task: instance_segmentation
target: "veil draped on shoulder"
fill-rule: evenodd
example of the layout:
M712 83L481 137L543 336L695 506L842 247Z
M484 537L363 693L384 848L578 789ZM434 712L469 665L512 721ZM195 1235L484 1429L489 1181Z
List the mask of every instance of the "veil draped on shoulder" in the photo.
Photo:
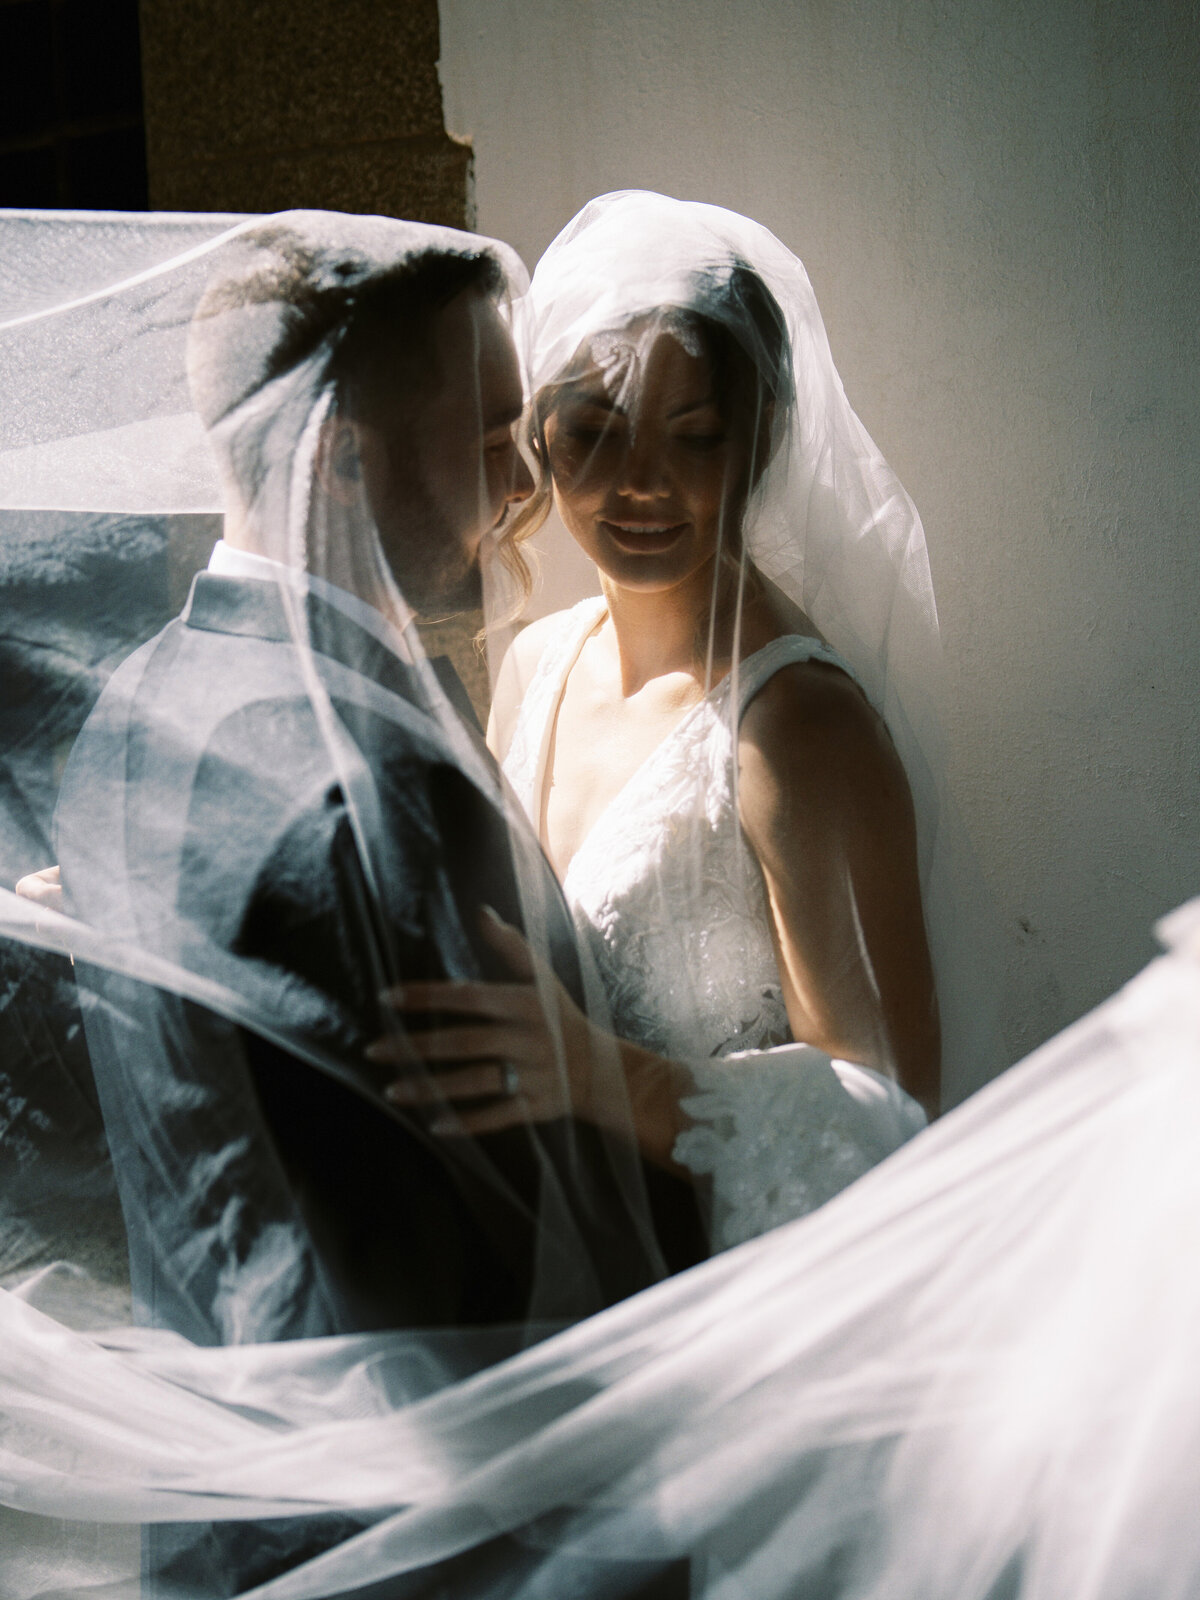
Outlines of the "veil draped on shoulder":
M473 912L496 902L567 989L603 1008L531 838L481 754L460 680L436 660L438 608L388 548L388 473L399 472L440 552L465 483L421 456L417 422L399 430L374 499L360 491L364 454L347 453L345 374L360 357L381 383L438 361L430 349L345 340L375 298L418 294L430 252L464 262L504 313L525 285L520 263L496 242L389 221L300 212L275 219L0 217L0 501L5 699L0 804L4 882L59 861L66 899L61 911L0 891L0 1591L11 1600L422 1595L538 1600L564 1595L951 1600L1120 1600L1191 1595L1199 1569L1195 1460L1200 1002L1193 911L1167 929L1173 948L1112 1001L956 1110L818 1212L665 1282L656 1207L631 1137L563 1123L439 1145L428 1125L393 1112L364 1050L374 1030L410 1033L378 996L398 975L494 976ZM935 820L938 762L922 707L937 655L935 619L918 517L844 401L802 268L769 234L697 206L671 219L689 275L708 240L714 267L745 259L766 279L786 317L797 391L746 531L754 561L803 605L885 713L918 794L935 945L954 931L956 873ZM595 277L565 272L542 323L535 297L517 316L518 342L554 371L610 315ZM584 213L618 321L644 308L640 289L615 262L662 213L634 196ZM232 480L254 538L210 561ZM400 857L396 819L421 848Z

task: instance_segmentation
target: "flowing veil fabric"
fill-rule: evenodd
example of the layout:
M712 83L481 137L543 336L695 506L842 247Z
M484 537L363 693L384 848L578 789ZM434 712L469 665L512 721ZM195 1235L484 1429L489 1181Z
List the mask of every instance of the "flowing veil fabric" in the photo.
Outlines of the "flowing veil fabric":
M816 1213L665 1282L648 1185L629 1131L517 1129L518 1148L460 1139L450 1160L421 1123L403 1127L405 1159L434 1186L420 1227L441 1240L469 1238L494 1297L455 1317L356 1302L321 1233L320 1174L287 1139L287 1088L306 1083L331 1152L335 1114L387 1153L394 1119L362 1049L381 1016L374 992L434 948L450 976L489 970L465 905L507 893L542 962L601 1010L603 998L554 933L562 909L536 846L482 757L452 679L426 657L407 593L337 454L348 329L429 250L495 261L499 307L525 288L520 263L495 242L387 221L306 213L268 220L3 218L0 227L65 277L4 281L0 463L7 702L0 799L6 881L62 858L66 913L1 892L0 1593L17 1600L73 1596L213 1600L237 1587L264 1600L368 1593L501 1598L672 1593L682 1567L697 1596L1126 1600L1196 1591L1197 1272L1200 1001L1193 910L1168 930L1173 948L1114 999L944 1119ZM929 819L938 783L919 691L937 644L919 521L844 402L800 264L742 218L692 207L679 215L680 262L750 260L785 307L799 395L747 532L753 558L799 597L885 710ZM217 462L238 477L277 571L246 589L206 567L223 497ZM239 926L246 842L285 820L287 845L323 871L276 874L277 855L255 865L294 960ZM554 370L607 315L587 278L555 289L562 339L524 308L519 341ZM480 1281L412 1229L388 1237L441 1310ZM662 222L668 201L622 197L598 207L596 260ZM235 602L209 677L179 706L161 686ZM398 750L422 756L446 833L392 790ZM957 882L941 824L925 842L935 938ZM399 815L422 841L416 910L406 921L394 826ZM180 817L147 786L152 754L189 804ZM626 268L614 291L618 321L644 307ZM343 876L330 903L307 897L331 861ZM219 1556L215 1579L187 1564L203 1539Z
M274 248L270 228L222 219L93 221L16 215L7 225L32 261L51 238L58 254L75 248L82 261L76 293L65 287L53 304L21 308L0 329L7 396L0 464L0 504L8 527L7 640L15 684L5 755L4 859L9 878L52 858L65 826L60 805L57 842L50 834L57 783L86 710L122 658L127 696L140 691L132 648L186 602L190 582L219 532L220 478L211 440L252 482L253 509L277 560L270 626L286 631L299 692L320 735L330 774L347 796L347 825L365 898L356 935L364 985L381 987L394 978L395 950L372 929L372 905L391 847L371 766L395 726L440 740L466 774L495 783L424 651L372 525L330 521L329 497L314 496L313 454L331 402L328 372L343 327L331 310L281 373L263 369L276 329L295 315L270 284L197 310L210 283L254 276L256 259ZM201 885L186 915L169 904L182 848L153 804L140 814L128 799L128 773L99 766L109 747L100 744L92 768L77 773L85 803L69 837L102 879L103 922L79 931L78 942L96 950L96 963L141 982L144 963L162 958L195 979L243 996L236 1019L302 1033L327 1056L346 1049L345 1021L315 987L262 960L239 959L215 935L228 885ZM309 288L351 308L381 280L431 248L491 257L505 298L524 285L523 268L506 246L464 235L377 219L332 218L295 213L286 224L310 274ZM353 673L332 653L330 612L317 604L330 577L364 601L371 636L351 628L356 648L399 662L408 698ZM255 777L227 751L215 802L231 856L238 850L237 809L245 827L254 816ZM532 939L548 928L544 880L522 834L509 840ZM165 700L152 733L168 748L194 709ZM635 1177L629 1177L633 1225L652 1255ZM193 397L204 388L223 414L202 422ZM476 959L457 931L442 931L467 970ZM121 829L98 828L107 796ZM97 449L107 454L108 477L92 476ZM70 1020L60 1044L68 1053L80 1030ZM112 695L110 721L131 715ZM38 1108L36 1092L22 1108L27 1118Z
M383 1098L390 1075L363 1054L371 1037L405 1030L379 993L402 978L487 976L491 959L478 919L486 902L524 929L543 970L601 1009L536 843L509 822L508 806L452 668L425 655L416 609L461 611L435 570L462 541L490 540L504 503L482 479L482 446L508 362L518 409L521 382L502 324L524 270L507 247L469 235L387 220L295 212L277 220L9 216L0 354L6 397L0 428L6 699L0 797L5 878L61 861L66 915L5 896L2 1284L45 1299L69 1323L148 1324L205 1345L333 1334L351 1328L425 1326L421 1373L462 1374L665 1274L633 1136L561 1118L489 1138L441 1138ZM443 458L404 445L420 429L408 399L426 386L460 412L446 439L471 438L450 514L428 485ZM446 280L493 357L489 379L473 346L455 362L452 394L418 311ZM247 1534L275 1556L204 1555L236 1587L341 1534L299 1525ZM132 1565L165 1593L211 1592L170 1538L149 1540ZM18 1537L7 1578L13 1593L61 1589L63 1567L29 1577ZM223 506L236 508L240 542L207 572ZM389 525L410 558L402 588L384 546ZM616 1058L591 1063L619 1105ZM34 270L52 257L60 280Z
M589 1556L620 1549L631 1565L688 1554L696 1592L718 1595L1121 1597L1192 1594L1200 1561L1193 1516L1198 1385L1192 1353L1198 1312L1195 1067L1200 1038L1195 906L1169 932L1179 944L1111 1000L823 1209L456 1385L405 1335L203 1352L163 1336L73 1334L21 1299L5 1296L4 1501L24 1512L112 1521L245 1514L352 1507L386 1514L354 1539L261 1591L264 1600L330 1594L464 1553L507 1530L522 1530L523 1570L465 1572L461 1593L555 1593Z

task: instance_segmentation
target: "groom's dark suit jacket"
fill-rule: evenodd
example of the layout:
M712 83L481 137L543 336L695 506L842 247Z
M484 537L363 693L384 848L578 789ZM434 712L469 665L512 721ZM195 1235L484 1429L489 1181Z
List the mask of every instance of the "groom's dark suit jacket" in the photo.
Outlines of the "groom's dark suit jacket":
M233 1012L93 969L82 972L89 1040L127 1224L138 1314L203 1343L245 1342L402 1326L464 1326L520 1320L528 1312L537 1245L533 1221L543 1183L561 1183L586 1249L556 1262L562 1315L578 1315L641 1287L655 1275L592 1131L559 1123L468 1141L436 1141L388 1112L360 1052L384 1025L376 994L386 979L502 975L479 930L483 904L523 925L501 785L477 737L465 753L443 716L429 715L429 683L343 613L310 596L311 664L338 715L321 724L277 588L264 582L201 573L183 615L121 665L80 734L64 777L56 826L68 907L85 920L251 1000L250 1029L237 1026ZM560 978L577 997L581 985L570 919L548 867L530 839L544 932ZM672 1267L698 1258L702 1250L689 1199L650 1174ZM367 1094L360 1094L287 1046L287 1028L348 1065ZM285 1025L281 1036L256 1025L261 1015Z

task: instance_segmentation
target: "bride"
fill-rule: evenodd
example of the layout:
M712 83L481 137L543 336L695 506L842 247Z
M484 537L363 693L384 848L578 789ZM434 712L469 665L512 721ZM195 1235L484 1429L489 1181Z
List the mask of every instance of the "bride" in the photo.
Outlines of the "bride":
M640 1142L652 1160L714 1177L714 1244L731 1244L807 1210L855 1176L937 1108L940 1044L938 1007L923 915L916 821L904 765L851 660L885 640L861 637L843 613L872 606L890 619L908 567L925 561L917 516L844 401L804 269L766 230L732 213L634 191L591 202L540 262L524 307L533 392L527 428L544 480L518 531L528 538L553 505L598 572L602 595L532 624L518 635L498 675L488 738L562 882L582 942L594 956L618 1034ZM453 1013L475 1024L429 1032L424 1054L442 1073L397 1082L393 1098L412 1104L439 1090L458 1105L460 1128L479 1133L520 1115L517 1103L472 1104L498 1059L522 1106L549 1118L561 1107L561 1062L527 983L507 986L405 985L403 1007ZM900 1128L867 1150L838 1111L853 1095L873 1097ZM874 498L893 521L890 550L873 573L851 547L870 545ZM517 967L523 955L510 932L492 930ZM768 1053L792 1039L809 1049L782 1062ZM834 650L815 621L819 610L848 653ZM591 1026L562 999L577 1036ZM565 1062L588 1060L582 1038Z

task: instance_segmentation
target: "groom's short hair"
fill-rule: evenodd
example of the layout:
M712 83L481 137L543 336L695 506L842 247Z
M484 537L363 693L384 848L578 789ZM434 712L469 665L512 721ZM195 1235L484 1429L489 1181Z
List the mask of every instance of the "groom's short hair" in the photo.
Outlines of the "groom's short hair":
M488 250L452 249L437 245L415 250L388 266L361 248L278 221L241 233L224 246L188 327L188 372L193 404L207 430L213 428L261 389L319 355L321 380L333 383L340 396L371 393L385 383L390 397L421 395L436 377L434 332L437 312L467 290L497 299L506 282L500 262ZM345 218L349 234L375 219Z

